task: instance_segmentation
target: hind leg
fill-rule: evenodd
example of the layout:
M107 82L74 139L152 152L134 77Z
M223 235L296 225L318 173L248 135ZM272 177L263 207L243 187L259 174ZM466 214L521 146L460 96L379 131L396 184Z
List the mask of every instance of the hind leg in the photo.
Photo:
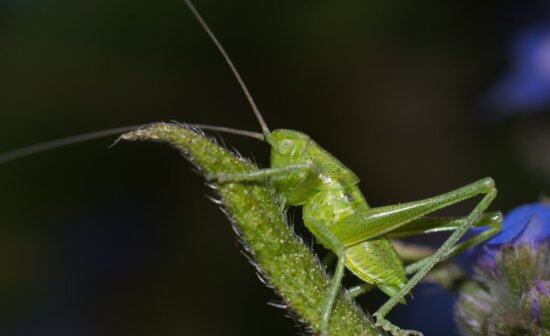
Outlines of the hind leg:
M497 191L491 179L483 185L479 186L479 193L486 193L483 198L472 211L456 229L453 233L433 255L414 264L416 266L408 269L408 271L416 271L413 277L400 289L398 293L390 298L374 315L377 319L377 324L386 330L391 332L395 335L406 335L406 333L393 325L388 321L383 318L438 262L459 251L469 246L479 240L479 235L471 238L465 241L460 244L456 245L459 240L476 222L491 203L496 196Z

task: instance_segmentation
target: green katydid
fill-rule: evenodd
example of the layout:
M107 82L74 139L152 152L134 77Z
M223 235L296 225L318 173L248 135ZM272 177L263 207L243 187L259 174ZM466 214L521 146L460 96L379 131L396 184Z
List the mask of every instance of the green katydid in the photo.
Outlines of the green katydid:
M494 180L486 178L442 195L420 201L374 208L370 207L357 187L358 177L334 157L302 132L285 129L270 131L246 86L224 49L190 1L184 0L219 50L237 79L261 126L262 133L255 136L271 145L271 167L250 173L220 173L207 176L207 180L217 183L248 182L268 180L276 190L282 207L293 206L302 206L304 223L321 244L336 254L337 264L323 308L320 331L321 336L328 336L331 310L341 285L344 269L348 269L367 284L374 285L391 297L374 315L378 325L396 335L421 335L420 331L402 330L385 319L386 314L399 302L403 302L405 296L438 262L490 237L500 230L502 216L498 213L483 214L496 196ZM388 239L395 235L403 236L442 230L455 230L434 254L405 268ZM485 195L468 216L456 219L423 218L428 214L447 206L481 194ZM486 230L460 243L460 238L474 225L490 227ZM358 295L372 286L365 286L351 290L353 295ZM414 273L414 277L407 279L406 275Z
M497 193L492 179L484 179L445 194L424 200L397 205L374 208L370 207L357 187L358 180L357 176L302 132L288 130L269 130L239 74L222 47L189 1L186 2L219 49L239 82L262 128L262 134L207 126L201 128L247 135L266 141L271 147L271 168L248 174L222 173L206 177L214 183L239 182L248 183L267 179L276 190L282 206L302 206L306 225L321 244L336 254L338 260L323 309L320 335L330 335L329 324L332 307L340 287L345 268L347 268L367 284L350 290L351 295L359 295L375 285L391 297L375 314L379 325L396 335L415 334L419 336L419 332L402 330L385 320L386 315L426 274L438 262L488 238L499 230L501 218L499 213L483 214ZM443 230L454 231L444 244L431 256L408 266L404 267L388 239ZM482 193L483 198L469 215L463 218L425 218L424 215ZM462 242L458 242L471 226L490 226L487 230ZM125 128L94 135L89 138L125 131ZM6 161L15 157L28 154L32 151L20 152L10 157L3 157ZM49 147L43 145L33 151L44 150L58 145L54 143ZM65 140L57 144L66 144L74 141ZM88 140L79 136L75 141ZM407 279L407 274L414 274L413 278Z

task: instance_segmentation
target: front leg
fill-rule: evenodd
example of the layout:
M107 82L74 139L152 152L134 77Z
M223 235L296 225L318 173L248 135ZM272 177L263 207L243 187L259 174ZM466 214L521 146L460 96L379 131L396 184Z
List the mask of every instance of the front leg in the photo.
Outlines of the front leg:
M209 182L221 183L248 182L264 180L270 177L277 176L284 176L295 173L305 172L315 172L316 168L315 164L311 162L306 162L308 163L295 164L272 168L260 169L252 172L232 173L215 173L206 175L206 180Z

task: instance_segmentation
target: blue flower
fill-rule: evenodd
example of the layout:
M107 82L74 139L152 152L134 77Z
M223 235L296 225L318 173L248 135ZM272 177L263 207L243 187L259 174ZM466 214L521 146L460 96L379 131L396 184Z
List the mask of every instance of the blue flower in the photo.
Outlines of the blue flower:
M510 42L509 63L509 69L484 93L483 102L485 112L494 118L501 119L519 112L535 111L550 107L550 22L544 22L527 27L518 33Z
M545 242L549 241L550 233L550 205L546 203L540 202L538 203L532 203L520 206L510 211L504 218L501 231L486 241L472 248L472 252L476 264L489 271L495 268L495 255L505 243L514 247L520 244L528 244L535 247ZM483 228L473 230L479 232Z

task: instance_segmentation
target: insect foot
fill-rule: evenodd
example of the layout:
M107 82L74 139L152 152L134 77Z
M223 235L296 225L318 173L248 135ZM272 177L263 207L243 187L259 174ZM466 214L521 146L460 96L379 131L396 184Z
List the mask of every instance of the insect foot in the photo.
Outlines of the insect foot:
M394 336L423 336L423 333L413 330L404 330L394 325L389 321L385 319L379 319L377 318L376 326L381 328L389 333Z
M484 192L488 192L496 188L495 181L491 178L486 178L484 179L483 180L484 187L483 190Z

